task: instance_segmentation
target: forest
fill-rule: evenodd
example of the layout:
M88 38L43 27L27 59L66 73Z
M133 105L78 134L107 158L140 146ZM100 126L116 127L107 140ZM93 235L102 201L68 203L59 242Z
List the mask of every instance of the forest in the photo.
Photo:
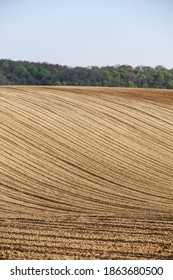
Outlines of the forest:
M124 65L106 66L100 67L96 66L84 67L76 67L64 66L57 64L51 64L46 62L42 62L14 61L10 59L0 59L0 85L35 85L80 86L102 86L115 87L148 88L173 89L173 69L168 69L161 65L155 67L145 66L141 66L133 67L129 65Z

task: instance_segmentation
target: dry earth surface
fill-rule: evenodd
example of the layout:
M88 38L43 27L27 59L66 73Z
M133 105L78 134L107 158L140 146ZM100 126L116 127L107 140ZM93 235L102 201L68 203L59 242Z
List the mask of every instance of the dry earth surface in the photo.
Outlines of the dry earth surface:
M0 259L173 259L173 90L77 87L68 87L0 86Z

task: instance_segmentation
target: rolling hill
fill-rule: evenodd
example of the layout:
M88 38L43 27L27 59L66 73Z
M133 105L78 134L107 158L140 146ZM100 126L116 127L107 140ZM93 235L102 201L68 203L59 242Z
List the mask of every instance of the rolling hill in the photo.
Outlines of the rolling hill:
M0 259L173 259L173 90L82 87L13 86L0 86Z

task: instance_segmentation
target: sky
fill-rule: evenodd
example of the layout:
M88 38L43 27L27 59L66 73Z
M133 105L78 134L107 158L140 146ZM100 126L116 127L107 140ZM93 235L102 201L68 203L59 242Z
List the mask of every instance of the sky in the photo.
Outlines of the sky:
M173 0L0 0L0 58L9 58L13 60L24 60L38 62L45 62L56 64L71 66L102 66L124 64L134 66L142 65L154 67L158 65L163 65L169 69L173 67Z

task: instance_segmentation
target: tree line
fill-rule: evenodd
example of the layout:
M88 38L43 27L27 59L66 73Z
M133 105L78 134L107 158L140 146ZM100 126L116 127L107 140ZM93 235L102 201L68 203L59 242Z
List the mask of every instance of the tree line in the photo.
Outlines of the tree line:
M155 68L148 66L141 66L133 67L129 65L120 65L99 67L95 66L87 67L70 67L57 64L50 64L46 62L40 63L41 62L14 61L10 59L0 59L0 85L48 85L81 86L97 86L120 87L128 87L151 88L160 88L173 89L173 68L169 70L162 66L156 66Z

